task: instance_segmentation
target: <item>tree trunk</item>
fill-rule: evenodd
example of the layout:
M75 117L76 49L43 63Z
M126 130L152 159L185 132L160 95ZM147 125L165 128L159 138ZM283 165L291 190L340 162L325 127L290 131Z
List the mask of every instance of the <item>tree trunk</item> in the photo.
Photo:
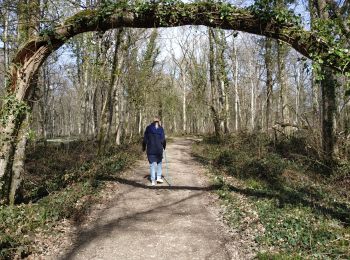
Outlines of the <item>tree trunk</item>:
M336 87L336 80L331 69L327 67L323 67L322 73L324 77L321 82L322 102L322 146L324 158L326 162L333 164L334 162L335 145L336 141L335 128L336 99L335 89Z
M280 118L281 122L285 123L289 123L289 108L287 102L288 91L287 89L285 67L285 62L287 54L287 48L283 43L279 42L277 44L277 55L278 75L277 75L280 88L280 111Z
M25 154L27 141L28 137L29 119L29 113L27 113L25 121L22 124L18 133L17 140L16 151L14 155L12 169L11 183L9 193L9 203L12 205L22 200L21 188L23 179L24 170Z
M114 99L115 113L116 123L115 142L116 146L121 144L121 140L123 129L124 129L125 111L124 104L125 106L124 94L123 96L124 91L123 87L121 87L119 82L118 85L116 89L115 88ZM119 71L122 71L122 67L124 62L121 62L120 65Z
M7 107L1 111L3 115L8 116L7 123L0 127L0 131L2 134L0 141L1 145L0 164L0 180L4 181L7 177L8 185L2 186L2 191L3 197L7 202L14 203L16 194L21 184L22 176L24 169L25 147L27 140L27 133L29 128L29 124L24 122L24 118L28 118L28 109L30 108L20 101L26 98L30 99L34 92L37 86L38 75L36 72L42 63L29 59L28 66L29 72L22 75L21 72L17 73L17 80L18 91L12 96L13 100L9 103ZM18 31L18 42L21 43L36 35L39 27L40 11L40 0L28 1L20 0L18 3L18 18L19 22ZM11 68L16 71L14 67ZM20 74L22 78L18 77Z
M186 80L184 72L183 71L181 72L182 78L182 109L183 129L182 129L184 134L188 133L187 132L187 124L186 107Z
M265 56L266 76L266 104L265 127L266 133L269 133L269 131L271 124L272 109L271 108L272 99L273 91L272 70L272 40L267 38L265 40Z
M87 120L88 114L88 102L89 96L88 98L89 93L88 92L89 84L90 62L88 59L88 54L85 48L84 52L83 65L83 69L82 74L83 72L82 81L82 94L80 103L81 105L81 116L82 114L81 121L82 119L81 124L82 133L81 138L86 139L87 139L88 129L88 124ZM86 49L87 39L87 35L83 35L83 43Z
M44 141L45 146L46 145L47 137L48 137L47 133L48 127L47 125L48 121L48 108L50 85L50 79L48 75L48 68L46 63L42 66L41 75L42 75L41 80L42 78L41 84L40 84L42 88L40 91L42 93L42 97L39 101L38 103L40 114L41 135L41 137Z
M99 154L104 151L105 145L106 145L110 129L113 117L113 99L112 95L115 93L114 90L117 77L118 58L118 54L122 37L122 29L118 29L115 35L116 42L115 42L113 58L109 85L108 86L106 97L101 114L101 121L99 133L99 148L98 152Z
M296 89L295 106L295 124L298 125L299 121L300 108L301 90L301 86L300 73L299 68L297 71L296 69L295 79Z
M212 118L214 126L214 129L216 137L220 138L221 134L220 124L220 120L218 112L216 106L216 97L215 82L215 78L214 57L214 46L213 39L214 33L212 28L208 28L209 38L209 70L211 97L211 102L210 107L212 114Z
M122 98L122 90L117 90L117 92L115 95L114 103L115 109L116 126L115 139L115 143L116 145L120 145L121 143L121 139L123 123L124 118L123 109L123 105L124 101Z
M325 162L329 165L333 165L334 161L336 138L335 132L336 108L336 97L335 90L337 83L337 81L331 68L323 64L319 72L321 75L321 81L320 83L322 99L321 102L322 109L321 113L322 131L322 145L323 155ZM318 18L325 20L331 19L328 12L326 0L309 0L312 2L308 5L311 7L310 10L312 21L313 23L313 19Z
M228 92L229 82L227 72L227 65L226 63L224 54L227 47L225 32L221 30L220 29L219 34L216 38L216 41L218 45L218 58L217 58L219 67L218 80L220 92L219 101L220 105L221 123L223 126L223 130L225 134L229 133L229 107Z
M99 127L98 122L98 118L97 101L97 95L99 87L97 86L100 85L96 82L95 81L96 86L94 87L93 96L93 101L92 105L93 115L94 126L93 133L94 137L93 138L95 141L97 138L98 129Z
M3 48L4 66L4 71L5 73L8 69L9 63L9 55L8 40L9 22L9 16L7 8L3 8L5 9L3 15L4 22L3 23ZM8 85L7 84L7 78L5 74L4 81L4 86Z
M253 82L253 78L252 75L250 79L251 87L251 97L250 104L251 116L251 120L250 124L251 126L251 131L253 132L255 128L255 119L256 115L255 92L255 86Z
M239 128L240 111L239 102L238 83L238 64L237 49L235 45L234 48L234 70L235 68L234 77L234 93L235 99L234 104L235 104L234 108L235 114L235 131L238 132Z

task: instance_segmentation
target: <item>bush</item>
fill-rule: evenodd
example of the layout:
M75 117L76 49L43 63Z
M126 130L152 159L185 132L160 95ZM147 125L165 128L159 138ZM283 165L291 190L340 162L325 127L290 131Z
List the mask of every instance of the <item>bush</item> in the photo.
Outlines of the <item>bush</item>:
M334 178L341 179L350 179L350 161L344 161L340 163L339 163L335 172L335 174Z
M236 162L235 154L232 150L226 149L222 151L221 150L218 156L215 160L215 164L219 166L230 166Z
M267 181L276 181L281 175L287 167L286 161L282 157L277 154L271 153L262 158L258 158L255 154L250 154L243 150L234 150L225 148L227 149L222 150L214 160L214 164L218 167L225 167L230 175L231 175L247 179L248 178L258 178Z
M274 181L278 180L286 168L287 166L285 160L278 155L273 153L271 153L260 159L254 158L247 162L243 167L242 172L244 177L255 177L267 181Z
M79 180L86 177L86 170L91 166L91 162L95 159L96 147L93 142L81 142L75 141L68 144L62 145L54 144L30 146L27 153L25 167L23 194L24 202L36 201L44 197L53 192L58 191Z
M308 146L306 137L291 136L289 137L280 137L276 143L275 146L275 151L284 157L289 157L293 155L293 154L297 154L306 156L310 156L310 150L306 148L308 147Z
M207 135L209 136L204 136L203 139L204 142L208 144L218 144L222 143L222 138L218 137L214 135Z

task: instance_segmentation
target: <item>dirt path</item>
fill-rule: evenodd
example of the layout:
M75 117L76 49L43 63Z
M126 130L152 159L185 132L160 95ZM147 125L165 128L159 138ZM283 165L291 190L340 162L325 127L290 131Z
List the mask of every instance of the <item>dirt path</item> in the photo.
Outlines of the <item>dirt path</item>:
M94 221L86 226L82 226L73 245L58 258L61 259L195 259L245 259L232 244L232 238L220 219L218 203L209 192L211 188L204 173L204 169L190 156L191 140L187 139L176 139L167 148L167 153L169 169L173 186L169 187L166 183L153 187L149 186L149 181L145 177L149 172L147 160L137 162L134 168L121 176L115 178L116 188L113 192L111 203L103 209L97 209L94 213ZM162 171L165 175L165 164Z

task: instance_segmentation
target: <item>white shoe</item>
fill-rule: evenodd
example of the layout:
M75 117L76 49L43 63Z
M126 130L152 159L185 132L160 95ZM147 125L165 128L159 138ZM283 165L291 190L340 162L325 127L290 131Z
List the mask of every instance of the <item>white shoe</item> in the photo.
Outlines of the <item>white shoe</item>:
M152 180L151 185L154 186L156 185L156 181L154 180Z
M164 181L161 179L157 179L158 184L159 183L163 183Z

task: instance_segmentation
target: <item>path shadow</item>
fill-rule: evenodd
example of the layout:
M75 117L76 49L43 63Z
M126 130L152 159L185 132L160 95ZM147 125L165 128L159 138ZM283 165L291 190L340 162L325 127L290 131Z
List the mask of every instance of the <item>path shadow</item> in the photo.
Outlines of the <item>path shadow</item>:
M129 185L139 188L146 189L167 190L182 190L203 191L211 191L216 190L222 186L218 185L212 185L201 187L203 186L185 186L181 185L171 186L149 186L132 180L126 179L116 176L101 176L97 178L100 181L110 181L117 182L122 184ZM147 176L143 177L146 178L146 177Z
M194 160L206 166L211 165L211 163L207 158L196 153L191 152L193 153L189 154L194 158Z
M188 200L202 195L204 191L186 197L165 205L161 205L148 210L138 212L126 215L119 218L114 219L106 223L93 225L91 228L78 232L76 241L72 249L71 249L61 257L58 259L64 260L68 259L72 259L80 250L88 245L100 237L104 237L111 233L114 229L127 229L130 225L125 224L125 221L132 221L130 222L144 220L145 216L154 212L168 208L184 202ZM99 214L100 216L104 214L105 209L102 213Z
M335 202L330 204L330 206L323 205L317 201L318 196L302 190L288 190L282 186L277 187L279 188L268 190L259 190L248 188L245 189L236 187L232 185L228 185L228 190L236 192L248 196L259 198L277 199L279 207L283 207L288 204L296 206L300 205L308 207L316 213L320 213L331 216L331 217L340 221L346 226L350 226L350 210L349 206L344 203Z
M301 187L298 189L289 189L284 182L278 179L263 179L256 177L261 181L265 182L268 186L268 190L262 190L250 188L241 188L228 184L227 186L229 190L235 192L248 196L259 198L276 199L279 207L283 207L287 205L299 206L300 205L308 207L317 214L322 214L327 215L342 222L346 227L350 226L350 208L348 204L336 202L327 202L327 206L323 200L323 196L315 191ZM213 165L206 157L193 153L192 156L198 162L204 165ZM237 178L244 179L242 176ZM221 187L217 186L218 190ZM248 177L254 177L253 175Z

